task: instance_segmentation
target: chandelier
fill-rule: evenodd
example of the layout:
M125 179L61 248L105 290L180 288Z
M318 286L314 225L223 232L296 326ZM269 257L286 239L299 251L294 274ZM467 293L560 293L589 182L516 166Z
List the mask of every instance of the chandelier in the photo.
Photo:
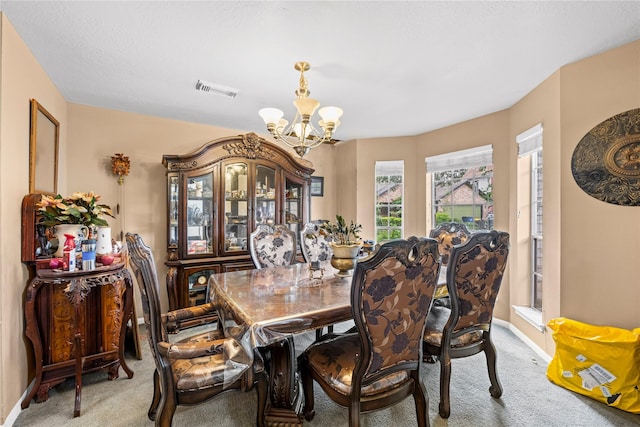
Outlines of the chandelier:
M294 68L300 72L299 88L294 92L297 96L293 103L297 111L292 124L283 118L284 113L278 108L264 108L260 110L259 114L267 125L267 129L276 140L282 142L291 147L302 157L313 148L331 140L333 133L340 123L339 119L343 113L342 109L333 106L323 107L318 112L321 118L318 122L319 130L312 124L311 119L320 104L317 100L309 97L308 84L303 72L310 70L310 63L301 61L295 64Z

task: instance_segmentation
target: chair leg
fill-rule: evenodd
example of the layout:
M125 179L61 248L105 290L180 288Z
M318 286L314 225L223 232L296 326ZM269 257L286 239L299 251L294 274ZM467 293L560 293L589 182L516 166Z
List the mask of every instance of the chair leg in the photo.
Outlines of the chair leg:
M416 411L416 414L419 427L429 427L430 424L428 416L428 411L429 401L427 392L422 381L418 378L414 378L414 392L413 394Z
M349 410L349 427L359 427L360 425L359 419L360 413L360 404L359 400L356 400L352 398L351 405L350 403Z
M264 427L265 425L264 420L266 407L268 395L268 377L265 371L258 375L257 388L257 416L256 425L259 427Z
M161 376L161 395L158 413L155 420L155 427L171 427L173 418L177 404L175 390L173 382L173 378L169 378L166 373Z
M157 370L154 370L153 379L154 388L153 393L152 401L148 411L148 418L153 421L155 420L157 413L158 405L160 401L161 393L160 387L159 376Z
M319 339L323 336L322 335L323 328L317 328L315 332L316 332L316 340L321 340Z
M441 366L440 381L440 396L439 413L442 418L448 418L450 414L450 394L449 396L450 388L451 366L451 358L447 348L443 347L441 352L440 361Z
M164 393L161 399L160 410L159 416L156 417L155 424L156 427L171 427L172 423L172 419L174 415L176 409L176 405L175 396L171 393Z
M497 357L495 347L492 342L489 333L485 333L484 346L484 352L486 357L489 376L491 384L489 390L492 397L497 398L501 397L503 390L500 382L498 376L496 367Z
M311 421L315 417L313 386L313 379L311 375L310 368L308 364L308 359L304 353L298 360L298 363L304 396L304 402L303 413L306 420Z

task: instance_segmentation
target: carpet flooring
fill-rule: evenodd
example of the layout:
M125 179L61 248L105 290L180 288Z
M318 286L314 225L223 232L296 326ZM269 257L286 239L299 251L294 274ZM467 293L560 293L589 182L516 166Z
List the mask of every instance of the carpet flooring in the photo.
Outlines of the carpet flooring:
M616 409L552 384L546 377L546 363L508 329L495 325L492 330L498 354L498 372L504 391L502 398L494 400L488 392L489 384L485 358L482 354L452 361L451 396L451 415L447 420L438 416L439 391L439 364L424 364L423 373L429 396L430 422L433 427L456 426L570 427L621 426L640 426L640 416ZM84 375L83 380L81 417L73 418L74 382L70 379L51 390L49 400L39 404L34 402L18 416L14 426L151 427L155 424L146 417L152 394L152 376L154 365L150 355L144 328L142 326L140 341L143 352L142 361L128 354L127 363L135 372L133 379L128 379L121 369L118 380L108 381L106 373L100 372ZM222 426L239 427L255 425L256 393L229 392L198 406L178 407L172 424L176 427ZM363 426L417 426L413 399L409 398L392 408L360 416ZM305 426L348 426L348 411L329 400L316 384L316 418ZM296 349L304 349L314 338L313 332L296 336Z

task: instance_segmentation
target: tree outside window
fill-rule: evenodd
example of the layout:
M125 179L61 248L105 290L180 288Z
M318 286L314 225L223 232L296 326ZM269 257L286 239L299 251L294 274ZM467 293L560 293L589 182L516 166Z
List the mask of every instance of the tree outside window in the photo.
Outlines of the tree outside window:
M376 164L376 207L375 211L376 237L378 243L403 237L403 195L404 191L403 182L403 177L404 161L378 161Z

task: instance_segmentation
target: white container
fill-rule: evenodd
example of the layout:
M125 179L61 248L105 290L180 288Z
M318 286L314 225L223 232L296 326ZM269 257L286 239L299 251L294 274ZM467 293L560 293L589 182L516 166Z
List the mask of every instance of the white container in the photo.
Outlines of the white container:
M97 236L96 251L97 255L111 254L113 250L111 236L111 227L97 227Z

